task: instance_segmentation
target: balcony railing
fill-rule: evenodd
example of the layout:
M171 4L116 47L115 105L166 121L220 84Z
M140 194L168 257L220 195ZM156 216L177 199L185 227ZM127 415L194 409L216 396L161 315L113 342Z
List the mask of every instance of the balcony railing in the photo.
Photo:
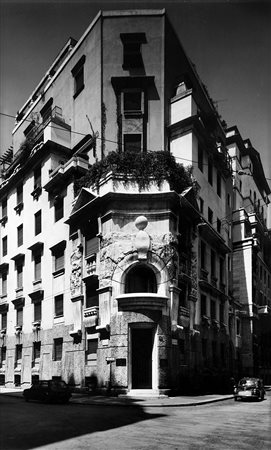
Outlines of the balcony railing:
M55 106L52 110L46 117L41 124L34 125L25 138L33 140L35 144L42 140L43 138L43 134L44 130L49 123L52 120L60 125L66 124L64 119L62 116L62 108Z

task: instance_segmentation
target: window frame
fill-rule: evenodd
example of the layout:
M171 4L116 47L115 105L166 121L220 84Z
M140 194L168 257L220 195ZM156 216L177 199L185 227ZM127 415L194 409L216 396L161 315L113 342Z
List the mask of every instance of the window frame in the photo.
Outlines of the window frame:
M84 68L86 57L87 56L83 55L76 64L71 71L74 81L74 92L73 97L74 99L81 93L85 86L85 68Z
M23 224L20 224L17 228L17 247L18 247L22 246L24 242L23 229Z
M8 237L7 235L3 237L2 240L2 255L3 257L7 255L8 251Z
M56 361L61 361L63 356L63 338L56 338L54 339L53 354L53 360Z
M42 232L42 210L38 210L34 215L34 228L35 236L36 236Z
M63 294L59 294L55 296L54 297L54 318L59 318L64 316L64 296Z

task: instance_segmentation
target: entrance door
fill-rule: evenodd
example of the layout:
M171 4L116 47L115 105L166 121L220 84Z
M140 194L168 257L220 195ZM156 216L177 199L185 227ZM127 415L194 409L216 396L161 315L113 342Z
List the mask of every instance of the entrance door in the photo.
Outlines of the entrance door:
M132 389L152 389L152 361L153 339L153 330L150 328L134 328L130 331L132 331Z

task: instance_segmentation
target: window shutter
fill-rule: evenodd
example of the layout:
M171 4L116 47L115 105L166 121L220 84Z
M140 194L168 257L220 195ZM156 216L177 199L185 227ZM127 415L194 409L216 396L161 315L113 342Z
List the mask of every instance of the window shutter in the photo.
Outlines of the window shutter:
M17 268L17 288L21 288L23 285L23 269L22 265L18 265Z
M98 237L87 239L86 237L85 246L85 256L88 257L94 254L98 253L99 247L99 241Z
M63 268L64 268L64 252L60 253L59 253L55 255L55 271L57 271Z
M39 255L35 257L35 263L34 261L35 267L35 271L34 275L35 277L35 281L40 280L41 278L41 256Z
M23 309L17 309L17 326L22 326L23 324Z

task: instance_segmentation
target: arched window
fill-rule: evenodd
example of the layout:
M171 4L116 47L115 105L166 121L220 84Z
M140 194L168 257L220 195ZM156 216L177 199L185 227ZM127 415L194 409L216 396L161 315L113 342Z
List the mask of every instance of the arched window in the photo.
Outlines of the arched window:
M125 293L135 293L144 292L153 293L157 293L157 285L155 273L149 267L144 265L140 265L135 267L128 272L125 281Z

